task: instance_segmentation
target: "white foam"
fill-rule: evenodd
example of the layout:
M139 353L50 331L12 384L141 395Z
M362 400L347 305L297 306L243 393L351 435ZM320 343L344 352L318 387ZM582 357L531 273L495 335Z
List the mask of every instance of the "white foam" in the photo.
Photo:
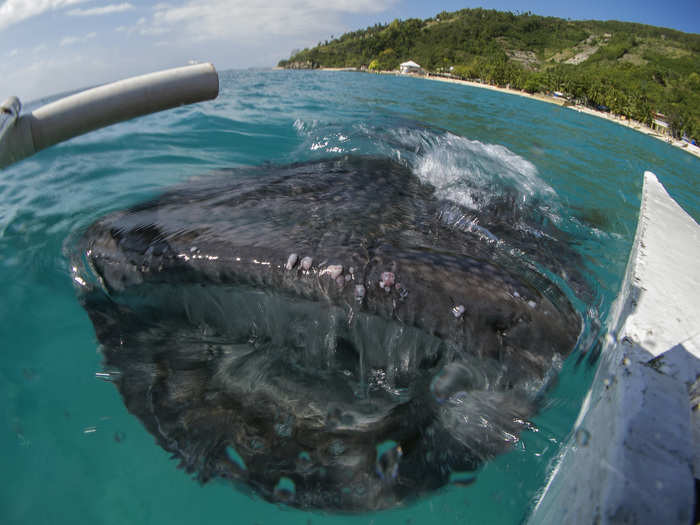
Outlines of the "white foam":
M517 191L525 202L533 197L554 196L554 190L539 177L537 169L531 162L514 153L504 146L496 144L485 144L476 140L471 140L448 133L430 136L426 133L421 133L420 141L413 167L415 173L421 180L435 186L437 196L472 209L478 209L493 196L500 193L498 187L509 186Z
M323 124L315 120L307 122L297 119L294 123L294 128L305 140L304 148L312 152L343 153L355 151L361 145L361 150L392 158L410 167L421 180L434 186L437 196L473 210L479 210L493 198L502 194L506 186L516 191L524 203L536 197L551 202L555 194L554 190L539 177L538 171L534 164L500 144L488 144L458 136L448 132L438 131L422 127L398 126L387 130L371 127L361 122L353 124L351 132L341 131L333 124Z

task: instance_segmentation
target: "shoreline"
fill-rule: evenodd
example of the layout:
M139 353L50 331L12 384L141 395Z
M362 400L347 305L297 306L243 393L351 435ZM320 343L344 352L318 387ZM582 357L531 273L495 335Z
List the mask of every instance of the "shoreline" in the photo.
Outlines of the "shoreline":
M378 74L383 74L399 76L405 76L449 83L465 85L478 88L488 89L511 95L515 95L557 105L581 113L585 113L592 116L605 119L609 121L655 138L697 157L700 158L700 147L688 143L674 138L662 135L646 125L640 122L593 109L585 106L577 105L565 105L567 100L538 93L532 94L514 89L495 86L472 81L431 75L402 74L392 71L383 71ZM322 71L361 71L351 68L318 68Z
M439 81L467 85L479 88L484 88L508 94L515 95L550 103L576 111L580 113L585 113L592 116L605 119L612 122L634 130L667 143L700 158L700 147L688 143L671 137L662 135L643 123L621 116L616 115L580 105L566 105L566 100L560 98L542 94L533 94L509 88L503 88L471 81L435 76L429 74L421 78ZM417 77L421 75L411 75Z

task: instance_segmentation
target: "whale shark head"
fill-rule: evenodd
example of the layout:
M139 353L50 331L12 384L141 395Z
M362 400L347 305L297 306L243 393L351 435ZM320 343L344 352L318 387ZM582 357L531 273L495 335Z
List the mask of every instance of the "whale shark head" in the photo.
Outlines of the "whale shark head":
M471 471L515 442L537 407L536 398L553 371L574 348L582 325L566 294L548 277L576 259L555 236L522 226L529 218L509 197L493 200L477 213L440 199L402 164L382 158L345 157L326 161L225 172L174 189L150 201L95 221L70 250L79 296L94 325L104 358L105 373L116 384L129 411L137 416L161 446L180 460L182 467L202 481L223 477L270 500L299 507L358 511L391 507L446 484L454 472Z

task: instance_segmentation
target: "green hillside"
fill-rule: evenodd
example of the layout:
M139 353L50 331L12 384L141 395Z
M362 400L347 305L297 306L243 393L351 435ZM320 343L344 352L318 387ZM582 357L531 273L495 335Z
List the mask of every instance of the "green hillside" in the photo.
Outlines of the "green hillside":
M443 12L433 18L400 20L348 33L310 49L305 49L280 62L278 66L290 68L348 67L394 71L402 61L414 60L429 72L451 74L466 79L480 79L487 83L535 92L561 91L577 101L594 107L605 106L614 112L650 124L654 111L665 114L675 136L686 135L700 140L700 35L640 24L612 21L573 21L556 18L479 9L467 9L451 13Z

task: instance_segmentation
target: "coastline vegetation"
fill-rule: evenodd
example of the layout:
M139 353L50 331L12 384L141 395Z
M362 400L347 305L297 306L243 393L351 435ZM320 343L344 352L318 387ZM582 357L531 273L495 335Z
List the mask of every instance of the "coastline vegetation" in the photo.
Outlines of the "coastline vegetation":
M304 50L293 52L289 59L280 61L279 66L287 68L353 68L373 70L396 70L401 62L411 60L418 62L426 71L535 93L560 92L572 101L618 114L651 125L656 112L664 114L673 135L700 139L700 35L640 24L614 21L574 21L525 13L502 12L478 8L439 13L434 18L399 20L348 33Z

